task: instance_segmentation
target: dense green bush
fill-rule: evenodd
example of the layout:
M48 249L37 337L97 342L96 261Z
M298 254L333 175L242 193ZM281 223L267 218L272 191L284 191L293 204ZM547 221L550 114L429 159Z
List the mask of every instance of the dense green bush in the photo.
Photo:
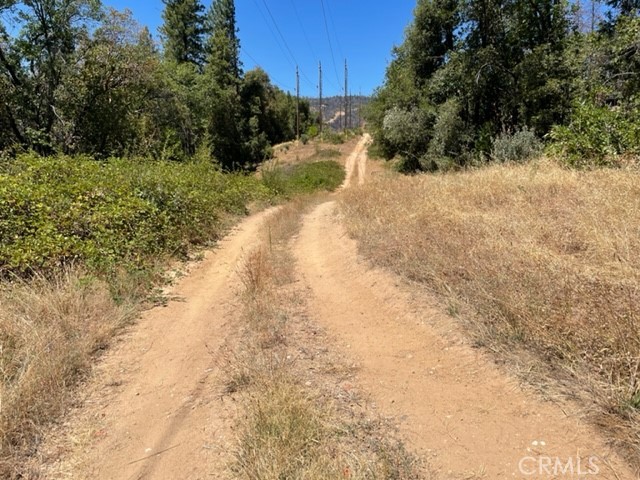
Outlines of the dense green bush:
M269 188L274 195L289 197L294 195L312 193L316 191L333 191L341 185L345 178L345 169L338 163L331 160L320 161L298 164L292 166L284 167L274 164L262 170L263 183ZM325 152L334 152L334 150L324 150L317 155L320 156ZM327 153L328 157L333 155L331 153Z
M626 111L620 108L613 108L606 106L599 106L590 101L586 101L575 104L572 120L567 126L555 126L549 135L553 142L550 148L552 153L560 155L572 166L605 165L612 165L616 163L616 157L623 154L636 155L640 154L640 119L636 109Z
M342 144L345 142L346 138L344 134L338 132L328 131L323 134L323 139L327 142L335 145Z
M343 182L345 178L345 170L340 164L334 161L328 160L316 162L296 165L289 173L288 180L290 192L296 194L310 193L321 190L333 191L339 187Z
M244 214L247 202L269 196L268 190L254 177L223 174L210 163L176 163L112 159L104 162L97 162L89 158L63 156L44 158L33 155L22 155L0 177L0 277L12 274L24 275L34 271L51 271L70 262L82 263L98 273L109 273L116 265L131 269L145 268L158 256L183 254L190 245L203 244L218 237L222 232L224 214Z
M499 162L519 162L528 160L538 155L542 152L543 147L542 143L532 130L525 128L512 134L507 133L503 133L494 139L492 149L491 155L493 159Z

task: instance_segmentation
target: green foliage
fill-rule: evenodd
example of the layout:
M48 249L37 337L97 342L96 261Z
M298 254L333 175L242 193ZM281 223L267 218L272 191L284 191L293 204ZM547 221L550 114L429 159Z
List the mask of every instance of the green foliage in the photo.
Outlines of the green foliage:
M433 129L433 137L429 143L427 154L421 158L420 163L423 169L428 171L439 170L446 170L452 165L459 162L469 140L464 134L465 126L460 116L461 108L460 103L457 99L453 98L439 106L437 115Z
M399 166L400 171L409 172L421 169L420 159L430 140L432 134L433 116L429 111L416 108L407 110L396 107L387 111L384 118L382 128L383 142L394 146L393 150L402 155L402 160Z
M209 34L206 48L208 68L211 78L218 88L224 89L229 88L237 88L241 79L240 46L236 24L235 7L234 0L214 0L209 10L207 19Z
M80 39L87 36L91 23L100 18L100 2L96 0L31 0L22 2L13 1L0 3L0 86L3 108L0 114L0 122L5 128L0 133L0 150L10 147L15 143L43 152L50 152L54 144L54 130L57 124L56 110L63 104L56 98L63 78L75 64L73 57ZM5 22L18 32L16 36L10 36L5 27Z
M328 143L336 145L343 144L345 141L345 135L342 133L335 132L331 131L326 131L328 132L323 133L323 140Z
M555 126L549 136L554 142L550 148L551 152L564 158L571 165L581 167L592 165L616 165L616 157L622 154L640 154L640 116L637 109L626 111L619 109L613 109L607 106L598 106L591 102L586 101L577 103L574 110L572 121L566 126Z
M537 2L491 0L485 1L437 0L418 0L414 20L407 30L404 44L394 49L394 57L386 72L385 84L377 92L365 114L378 149L385 158L401 157L400 166L403 171L433 170L466 165L488 157L495 137L501 132L514 132L530 125L537 136L543 137L554 124L565 122L570 112L572 72L565 60L565 50L569 33L569 6L566 0L548 0Z
M319 191L335 191L345 180L345 171L342 165L332 160L315 161L284 167L274 164L262 170L263 183L274 195L289 197L301 194L307 194ZM330 153L323 156L332 156Z
M319 134L319 130L317 125L309 125L308 129L307 127L306 135L311 138L316 138Z
M247 202L268 196L268 191L252 177L222 174L210 163L176 163L112 159L101 163L88 158L62 156L47 158L30 155L21 155L0 178L0 275L5 276L11 273L25 275L32 271L51 271L71 262L82 263L94 271L109 275L118 267L134 270L147 268L159 257L186 253L188 246L203 244L215 239L222 233L224 214L244 214Z
M496 137L494 141L491 153L491 157L498 162L520 162L528 160L540 155L543 149L543 145L541 141L532 130L525 128L514 133L503 133Z
M271 144L294 139L296 101L272 85L267 74L258 69L244 75L239 58L240 47L233 0L216 0L205 17L200 0L164 0L162 34L164 49L159 51L148 29L139 27L129 13L101 7L99 0L23 0L0 3L0 156L14 156L19 152L34 150L41 154L86 154L103 159L112 156L140 156L173 161L187 161L198 151L208 149L210 156L227 170L249 170L271 155ZM306 129L311 122L308 102L301 101L301 129Z
M204 8L199 0L163 0L164 10L162 15L163 23L160 29L163 39L165 56L171 61L179 64L188 62L197 65L202 65L204 58L203 36L205 32L204 23Z

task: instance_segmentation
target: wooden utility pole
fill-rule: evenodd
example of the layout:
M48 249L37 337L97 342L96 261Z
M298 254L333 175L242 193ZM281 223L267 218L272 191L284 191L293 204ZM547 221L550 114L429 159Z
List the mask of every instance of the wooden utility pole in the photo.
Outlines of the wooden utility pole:
M348 66L346 58L345 61L345 78L344 101L344 115L343 119L344 121L343 123L344 131L346 134L347 128L348 103Z
M296 140L300 140L300 85L299 68L300 67L296 66Z
M322 103L323 99L322 97L323 93L322 88L323 90L323 83L322 85L323 80L322 75L322 66L320 61L319 63L319 130L320 138L322 138L323 124L323 120Z

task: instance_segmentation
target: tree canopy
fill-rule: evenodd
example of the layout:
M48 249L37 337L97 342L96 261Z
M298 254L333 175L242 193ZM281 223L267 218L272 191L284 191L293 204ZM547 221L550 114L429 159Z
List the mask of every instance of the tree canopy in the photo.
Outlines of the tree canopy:
M216 0L207 13L199 0L165 0L161 30L162 45L157 45L148 29L137 24L128 11L121 12L103 6L99 0L15 0L0 2L0 158L12 157L20 151L33 150L42 154L61 153L87 153L99 158L111 156L143 156L182 161L196 155L212 157L225 168L250 168L270 156L270 144L295 138L291 120L295 114L295 104L288 95L272 85L268 76L261 70L244 73L239 59L240 45L233 0ZM303 122L310 122L308 104L302 100Z
M640 75L638 50L640 25L637 1L613 0L608 3L612 10L593 32L586 32L576 21L576 5L566 0L418 0L414 20L407 30L404 42L394 50L394 58L387 70L384 85L377 91L368 114L378 148L388 159L398 155L402 160L402 168L408 171L448 168L497 158L496 141L503 145L508 137L529 138L532 151L537 151L541 140L569 141L569 130L582 138L587 134L574 131L581 125L580 116L586 112L579 106L588 103L603 115L615 107L618 126L622 131L634 122ZM626 146L611 146L616 153L628 152L634 142L629 137ZM603 155L591 149L586 155ZM591 11L601 11L601 7L595 5Z

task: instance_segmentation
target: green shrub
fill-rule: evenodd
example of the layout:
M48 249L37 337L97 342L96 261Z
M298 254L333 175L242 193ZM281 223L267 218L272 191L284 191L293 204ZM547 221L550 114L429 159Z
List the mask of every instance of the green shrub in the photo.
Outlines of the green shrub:
M611 108L607 106L599 106L589 101L576 103L570 124L566 126L555 126L549 135L553 142L550 148L550 152L560 156L566 160L568 164L578 167L591 166L610 166L616 164L616 157L620 155L640 155L640 120L636 109L628 111L618 108Z
M318 126L314 125L310 125L307 130L306 135L310 138L316 138L319 134L319 130Z
M542 143L532 130L525 128L512 134L506 133L501 134L494 139L490 157L499 162L520 162L528 160L537 156L542 152L543 148Z
M345 176L345 170L340 164L334 161L329 160L310 163L306 163L297 165L289 172L288 181L290 192L296 194L311 193L322 190L329 191L334 191L344 182Z
M345 142L345 135L342 133L340 133L329 131L325 133L324 134L324 141L335 145L342 144Z
M265 163L260 171L263 185L270 191L273 196L286 196L289 192L289 188L287 182L287 178L284 170L277 162L273 161L274 162Z
M159 257L186 253L189 246L203 244L219 237L223 227L222 216L229 214L244 214L248 201L269 196L269 190L253 177L223 174L211 163L180 163L111 159L105 162L97 162L89 158L63 156L43 158L30 154L20 156L7 172L0 175L0 276L15 274L23 276L35 271L51 272L68 263L82 263L93 271L108 274L118 267L134 270L148 268Z
M267 186L274 196L281 196L290 197L294 195L312 193L318 191L333 191L341 185L345 178L345 169L338 163L331 160L326 160L307 163L297 164L286 167L273 164L263 169L262 174L263 183ZM321 150L318 156L324 152L334 152L334 150Z

